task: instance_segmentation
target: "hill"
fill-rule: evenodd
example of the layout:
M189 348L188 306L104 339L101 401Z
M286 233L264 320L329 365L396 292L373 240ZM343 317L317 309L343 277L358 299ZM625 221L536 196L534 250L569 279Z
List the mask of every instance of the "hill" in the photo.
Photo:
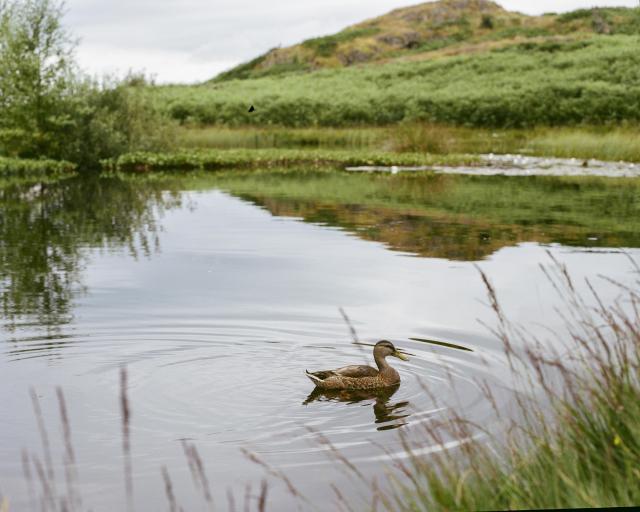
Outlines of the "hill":
M563 14L547 14L540 16L530 16L505 10L496 3L488 0L441 0L394 10L387 14L350 26L335 34L306 40L299 44L284 48L275 48L256 58L222 73L213 79L214 82L311 71L327 68L337 68L370 63L385 63L394 61L431 59L442 56L481 52L520 43L527 40L575 40L598 34L640 34L640 16L637 9L621 8L601 8L583 9Z
M444 0L401 9L350 27L333 36L311 39L291 47L274 50L251 62L229 71L200 86L161 86L149 90L158 106L179 122L199 125L334 126L387 125L405 121L421 121L469 126L518 128L538 125L613 124L640 121L640 9L617 8L585 9L559 15L528 16L507 11L489 0ZM255 111L248 112L249 105L255 105Z

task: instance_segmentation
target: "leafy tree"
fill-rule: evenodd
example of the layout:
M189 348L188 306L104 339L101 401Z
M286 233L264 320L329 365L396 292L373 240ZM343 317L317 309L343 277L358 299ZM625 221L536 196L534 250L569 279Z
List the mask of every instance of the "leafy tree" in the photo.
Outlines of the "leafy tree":
M64 4L51 0L5 0L0 3L0 148L4 147L6 153L22 156L37 156L51 153L51 147L55 142L55 134L69 124L68 103L68 92L74 80L73 54L76 43L61 25Z
M100 81L83 76L74 63L75 41L61 24L65 4L57 0L0 0L0 155L24 157L44 157L74 161L84 168L98 167L100 159L135 150L150 150L169 147L172 140L171 123L154 108L151 98L143 93L147 83L145 76L131 74L122 81L105 78Z

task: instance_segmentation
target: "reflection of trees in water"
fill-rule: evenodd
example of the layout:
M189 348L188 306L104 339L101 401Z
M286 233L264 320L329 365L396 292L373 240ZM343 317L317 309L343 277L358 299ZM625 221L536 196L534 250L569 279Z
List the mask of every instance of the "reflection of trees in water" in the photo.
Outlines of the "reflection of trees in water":
M52 329L71 320L71 308L73 296L82 291L80 273L86 260L87 248L127 248L133 257L148 256L159 249L157 217L163 210L180 204L180 198L176 193L168 194L161 191L167 188L150 182L141 183L115 178L84 177L61 180L53 183L7 184L0 186L0 305L6 326L11 329L24 317Z
M522 242L555 243L571 246L618 247L622 246L635 247L640 243L640 238L637 233L623 231L600 233L597 238L587 238L589 231L581 226L530 221L516 223L493 222L487 219L449 215L414 212L387 207L361 205L352 203L342 204L335 202L302 200L275 196L242 193L237 196L264 208L274 215L278 216L302 218L305 222L316 223L339 227L353 233L361 239L384 243L391 249L415 254L421 256L463 261L478 261L507 246L512 246Z
M303 403L303 405L307 405L315 401L335 401L353 404L365 401L372 401L374 416L374 423L378 425L377 429L378 431L395 429L406 425L406 418L410 415L406 410L410 402L404 401L394 403L390 402L391 398L401 386L397 385L377 390L323 390L316 388L310 393Z

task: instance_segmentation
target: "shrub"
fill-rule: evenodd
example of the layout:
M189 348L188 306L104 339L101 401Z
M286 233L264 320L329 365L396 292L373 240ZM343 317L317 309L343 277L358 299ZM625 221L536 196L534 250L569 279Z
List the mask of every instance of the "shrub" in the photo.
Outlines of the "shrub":
M72 161L84 167L96 167L100 159L136 149L147 150L165 147L170 140L169 134L170 126L153 105L152 98L143 92L147 82L142 75L130 75L121 82L105 79L100 83L77 74L73 60L74 42L61 25L62 4L51 0L32 0L21 2L15 1L0 4L0 154L24 158L46 158Z
M481 19L481 28L489 29L493 29L494 25L492 16L487 14L484 14Z

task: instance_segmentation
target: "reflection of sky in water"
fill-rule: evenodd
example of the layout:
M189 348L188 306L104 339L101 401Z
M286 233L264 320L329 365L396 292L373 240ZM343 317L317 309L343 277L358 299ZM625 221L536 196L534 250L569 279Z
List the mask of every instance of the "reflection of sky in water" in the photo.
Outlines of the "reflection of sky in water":
M370 475L379 467L365 462L380 457L369 438L392 449L398 446L396 430L378 430L386 406L395 419L410 424L436 417L443 411L426 397L415 379L420 376L445 403L453 392L443 369L447 366L462 396L461 403L475 420L489 422L491 415L473 383L473 377L503 381L505 368L500 366L499 346L477 320L495 324L479 274L473 263L413 257L338 230L278 216L217 191L188 194L195 208L168 210L162 219L161 252L134 260L124 250L92 251L82 279L88 291L75 299L74 322L62 328L63 344L53 348L38 338L38 326L22 325L13 333L2 333L7 339L0 362L4 385L0 389L0 401L9 412L0 423L0 488L18 491L14 500L19 510L23 488L19 463L22 446L37 450L39 443L26 390L33 384L41 394L52 437L58 439L58 421L52 389L61 384L67 394L81 478L94 505L117 509L122 494L119 421L117 398L117 367L126 362L130 369L136 494L164 507L159 468L167 463L184 506L189 507L193 489L178 439L194 439L201 451L211 479L222 496L227 487L258 480L264 473L240 455L241 445L253 449L275 465L304 468L294 473L303 489L312 496L336 475L320 462L327 460L307 426L321 432L359 461ZM540 334L562 327L552 309L561 303L538 267L548 262L547 249L567 265L583 290L583 277L604 274L624 282L630 275L624 255L526 243L502 249L478 264L491 277L507 316ZM376 399L349 402L326 399L302 405L311 390L303 371L370 360L369 353L348 344L349 334L337 308L344 307L363 340L388 338L417 355L408 363L395 362L404 380L400 390L376 408ZM473 347L472 354L407 341L412 336L434 337ZM611 285L599 286L604 302L611 302L618 293ZM493 365L488 369L481 364L480 356Z
M196 214L183 210L172 212L165 220L161 254L134 262L125 256L115 255L97 261L86 275L85 283L92 292L90 301L97 319L133 305L147 304L144 313L153 317L166 318L162 310L172 311L169 317L181 317L203 309L205 300L211 316L232 315L240 309L267 316L270 311L286 309L292 316L323 313L334 318L338 306L344 306L363 336L386 332L403 332L412 324L477 332L479 318L489 322L494 318L485 305L485 289L473 264L436 259L421 259L381 250L382 244L364 243L354 236L344 234L335 229L301 223L288 218L274 218L268 213L217 192L200 194ZM578 276L614 272L624 279L628 270L623 255L597 251L586 254L575 248L542 247L532 243L503 249L478 265L490 276L510 317L517 321L535 320L551 314L558 301L539 270L539 264L551 262L544 252L549 248ZM360 318L357 312L366 308L366 318ZM111 294L116 292L120 295L115 305Z

